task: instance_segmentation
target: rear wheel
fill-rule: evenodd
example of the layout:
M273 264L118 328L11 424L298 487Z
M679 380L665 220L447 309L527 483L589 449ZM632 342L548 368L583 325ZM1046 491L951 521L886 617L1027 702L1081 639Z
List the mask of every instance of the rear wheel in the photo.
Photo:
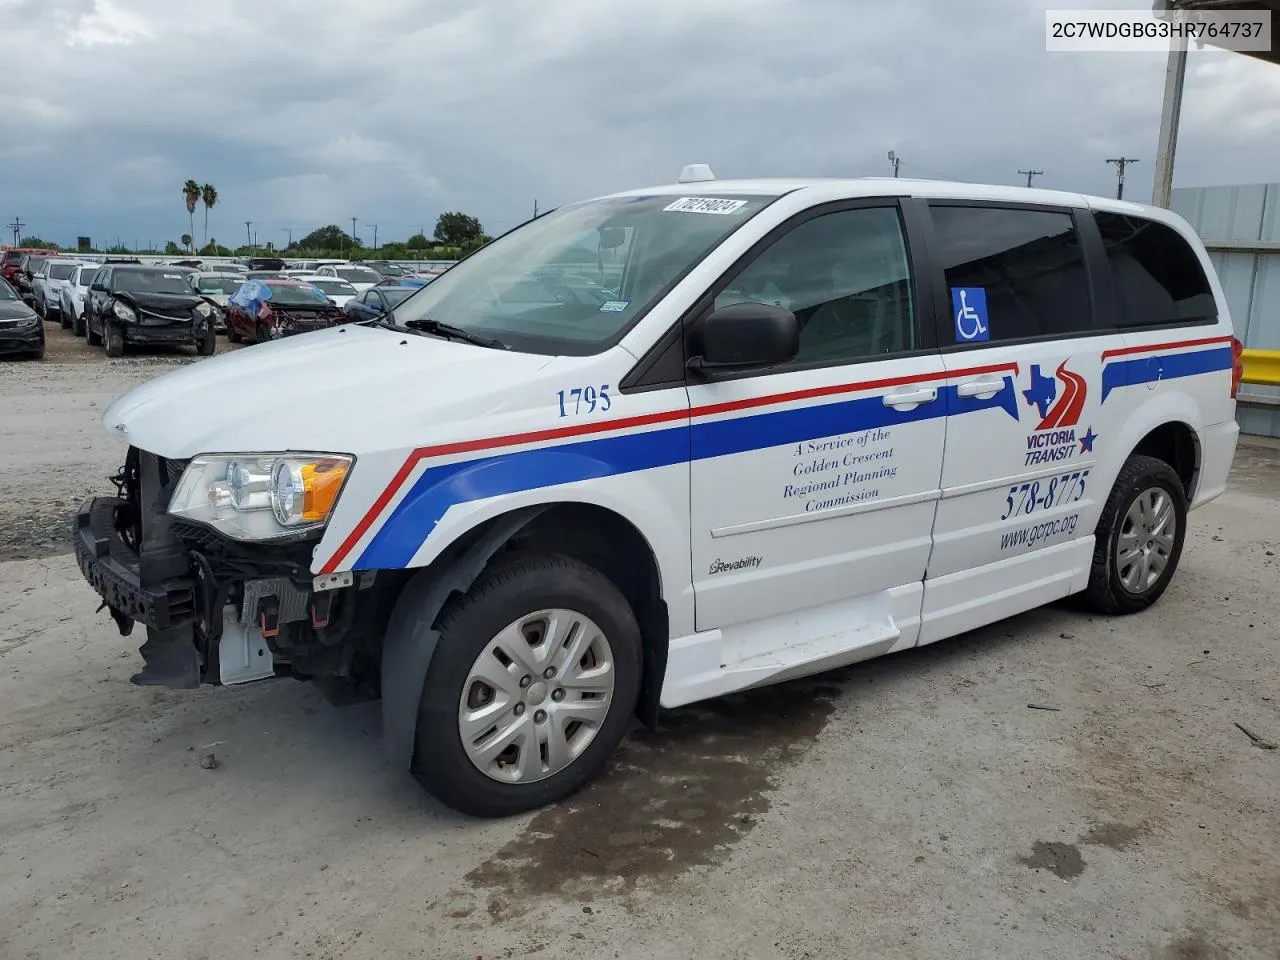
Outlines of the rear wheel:
M125 350L125 343L122 329L116 323L107 322L105 336L105 351L107 356L114 358L123 357Z
M1125 614L1141 611L1156 602L1166 589L1178 565L1185 538L1187 511L1186 495L1177 473L1166 463L1153 457L1134 455L1126 461L1106 503L1096 531L1096 542L1089 584L1084 595L1087 605L1102 613Z
M505 562L482 575L464 597L449 604L438 621L439 638L425 682L419 711L412 773L431 794L455 809L474 816L508 816L563 799L595 778L623 739L638 700L642 653L640 631L631 608L615 585L594 568L564 556L530 555Z

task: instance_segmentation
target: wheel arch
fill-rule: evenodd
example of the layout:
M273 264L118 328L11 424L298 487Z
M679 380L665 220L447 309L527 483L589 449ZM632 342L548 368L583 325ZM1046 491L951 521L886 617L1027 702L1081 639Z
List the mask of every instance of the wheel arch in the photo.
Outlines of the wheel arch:
M669 617L662 590L661 567L648 537L630 520L608 507L582 500L563 500L515 508L480 520L459 534L426 565L415 570L385 571L406 577L389 618L381 656L382 713L386 748L391 761L407 768L414 753L418 710L427 671L439 637L435 622L453 593L465 593L494 559L511 551L524 550L568 555L596 568L618 587L630 604L640 626L644 652L637 716L651 727L656 721L670 638ZM418 618L412 621L410 607L416 607Z
M1135 454L1151 456L1169 464L1179 476L1188 500L1192 501L1199 477L1202 453L1197 425L1205 422L1199 405L1189 391L1155 391L1125 419L1115 448L1125 454L1115 462L1110 482L1114 482L1127 459Z

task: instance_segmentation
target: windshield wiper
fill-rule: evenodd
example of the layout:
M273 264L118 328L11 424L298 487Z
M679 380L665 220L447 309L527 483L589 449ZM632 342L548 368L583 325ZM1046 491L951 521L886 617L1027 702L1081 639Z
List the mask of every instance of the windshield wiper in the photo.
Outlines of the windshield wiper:
M509 346L499 339L474 333L453 325L429 318L408 320L404 326L410 329L490 348L508 350Z

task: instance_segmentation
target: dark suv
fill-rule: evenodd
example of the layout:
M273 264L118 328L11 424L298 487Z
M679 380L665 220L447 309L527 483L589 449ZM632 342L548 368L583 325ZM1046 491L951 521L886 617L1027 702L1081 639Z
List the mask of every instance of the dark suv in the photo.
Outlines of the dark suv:
M93 275L85 304L85 325L87 340L92 345L105 343L107 356L122 357L126 344L167 345L194 345L201 356L213 355L216 345L213 308L191 288L182 271L161 266L106 264Z

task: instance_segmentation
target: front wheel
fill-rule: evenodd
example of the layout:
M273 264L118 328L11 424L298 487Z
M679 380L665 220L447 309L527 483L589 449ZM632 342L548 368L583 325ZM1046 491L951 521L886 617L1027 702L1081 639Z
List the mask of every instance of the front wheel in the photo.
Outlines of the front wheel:
M1096 611L1109 614L1126 614L1141 611L1155 603L1166 589L1178 565L1185 538L1188 504L1180 478L1168 464L1152 457L1136 455L1126 460L1099 519L1090 578L1084 601Z
M72 331L74 336L79 337L85 336L86 326L83 311L79 314L74 316L72 323Z
M197 354L200 356L210 356L214 354L216 349L216 333L211 325L197 342Z
M107 322L105 336L105 348L106 356L114 358L123 357L125 350L125 344L123 332L118 324Z
M95 332L91 321L86 314L85 322L86 330L86 341L89 346L98 346L102 344L102 336L100 332Z
M454 809L473 816L496 817L521 813L567 797L599 774L625 735L639 696L642 652L640 631L631 607L615 585L593 567L559 555L529 555L504 562L482 575L464 597L449 604L439 620L439 638L425 681L418 720L412 773L431 794Z

